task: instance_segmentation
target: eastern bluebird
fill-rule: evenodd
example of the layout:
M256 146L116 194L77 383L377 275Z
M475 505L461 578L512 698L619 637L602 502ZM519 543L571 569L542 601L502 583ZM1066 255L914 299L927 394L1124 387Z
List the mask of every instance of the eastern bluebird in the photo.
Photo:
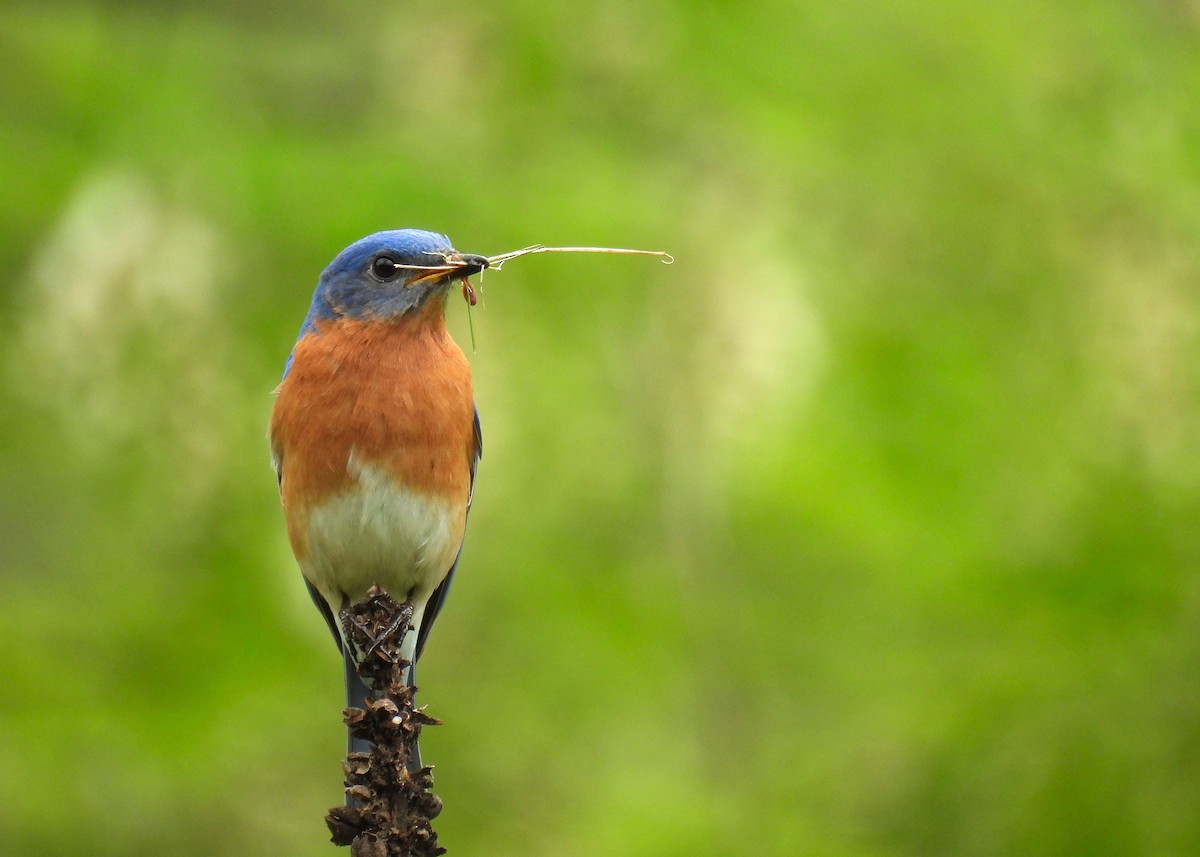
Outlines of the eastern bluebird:
M455 251L446 235L406 228L372 234L346 247L321 274L309 311L284 370L270 424L270 442L290 543L311 595L333 633L344 658L348 706L364 707L367 690L357 673L355 655L343 639L337 615L341 607L362 600L374 583L398 600L413 602L412 629L402 645L402 655L415 664L447 595L462 545L482 443L468 362L445 328L445 304L451 284L487 267L487 258ZM445 266L447 262L458 265L452 272L415 270L407 266ZM351 750L364 750L370 745L351 739Z

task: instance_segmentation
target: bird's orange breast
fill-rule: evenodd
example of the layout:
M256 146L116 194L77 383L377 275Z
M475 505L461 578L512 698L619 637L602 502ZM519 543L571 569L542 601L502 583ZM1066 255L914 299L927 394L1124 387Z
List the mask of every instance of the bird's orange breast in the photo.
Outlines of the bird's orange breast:
M298 558L305 556L308 512L356 485L355 470L367 467L388 474L401 488L463 510L462 527L471 485L471 464L476 453L473 396L468 362L445 328L440 301L420 313L393 320L362 321L343 319L321 323L295 345L290 371L279 389L270 428L272 446L281 471L280 490L288 521L289 536Z

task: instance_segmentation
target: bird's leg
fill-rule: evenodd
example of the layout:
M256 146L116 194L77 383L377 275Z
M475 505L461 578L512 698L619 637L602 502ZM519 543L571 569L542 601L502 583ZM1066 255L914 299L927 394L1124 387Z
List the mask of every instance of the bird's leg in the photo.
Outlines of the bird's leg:
M362 645L363 638L372 642L376 639L369 631L367 625L367 618L352 609L347 598L343 603L340 613L344 654L347 665L357 665L363 662L365 655Z

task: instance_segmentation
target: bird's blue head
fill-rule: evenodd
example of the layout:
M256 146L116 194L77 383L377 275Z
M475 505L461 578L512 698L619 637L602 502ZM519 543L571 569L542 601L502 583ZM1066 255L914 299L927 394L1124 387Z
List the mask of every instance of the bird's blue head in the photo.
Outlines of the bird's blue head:
M315 330L318 322L343 318L366 320L388 320L419 309L431 296L443 294L451 283L487 268L486 257L456 252L445 235L417 229L402 229L374 233L354 242L338 254L321 275L301 334ZM403 266L443 266L449 263L457 265L452 271L426 271Z

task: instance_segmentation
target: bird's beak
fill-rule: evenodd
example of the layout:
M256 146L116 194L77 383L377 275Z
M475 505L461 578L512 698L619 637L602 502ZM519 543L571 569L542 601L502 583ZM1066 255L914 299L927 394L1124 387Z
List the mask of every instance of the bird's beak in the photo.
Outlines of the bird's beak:
M489 262L487 257L475 254L461 253L454 251L444 255L446 266L426 273L410 281L410 285L444 279L447 284L455 280L464 279L489 267Z
M450 260L461 266L452 273L451 279L462 279L481 272L489 266L488 258L482 255L461 253L455 253L450 256Z

